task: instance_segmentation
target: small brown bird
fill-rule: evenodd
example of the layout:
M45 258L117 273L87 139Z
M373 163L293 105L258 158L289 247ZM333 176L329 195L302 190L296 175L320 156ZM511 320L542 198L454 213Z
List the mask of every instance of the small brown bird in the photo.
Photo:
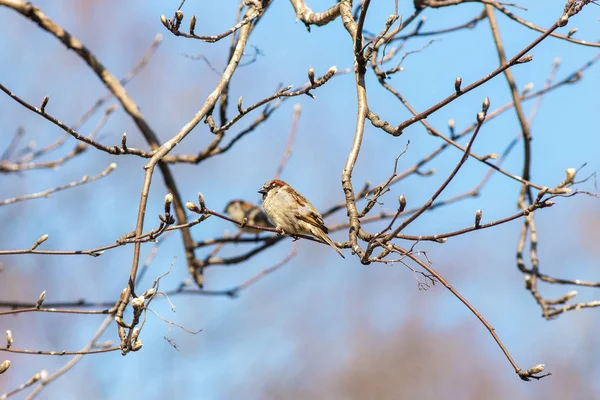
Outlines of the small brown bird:
M232 219L240 223L242 223L245 217L247 219L246 223L250 225L273 228L274 227L270 222L266 214L258 206L246 201L237 199L229 202L225 208L224 212L230 215ZM257 235L264 231L252 228L244 227L241 228L243 232Z
M328 229L324 224L323 218L311 203L286 183L280 180L271 180L263 185L263 186L258 192L262 194L263 198L263 207L270 220L275 224L277 230L292 235L297 235L301 234L312 235L322 240L335 249L342 258L345 258L340 250L327 235Z

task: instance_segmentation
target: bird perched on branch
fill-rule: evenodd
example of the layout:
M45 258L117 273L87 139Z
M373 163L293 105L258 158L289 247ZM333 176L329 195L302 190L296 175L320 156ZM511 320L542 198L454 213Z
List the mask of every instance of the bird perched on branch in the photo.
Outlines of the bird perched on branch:
M270 222L267 216L260 208L260 207L249 202L237 199L229 202L224 211L226 213L234 220L241 224L246 218L246 224L256 226L273 228L274 227ZM259 235L263 231L245 226L241 228L243 232Z
M266 182L258 192L262 194L263 202L263 207L270 220L276 225L276 229L281 233L293 235L299 235L301 234L312 235L322 240L336 250L341 257L345 258L340 250L327 235L328 229L324 224L323 218L311 203L285 182L277 179Z

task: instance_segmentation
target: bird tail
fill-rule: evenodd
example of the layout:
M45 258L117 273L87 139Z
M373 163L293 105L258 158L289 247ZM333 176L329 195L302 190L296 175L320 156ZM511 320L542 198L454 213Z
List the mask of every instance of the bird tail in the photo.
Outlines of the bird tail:
M323 232L319 229L312 229L314 235L321 239L333 248L341 257L345 259L345 258L341 251L329 237Z

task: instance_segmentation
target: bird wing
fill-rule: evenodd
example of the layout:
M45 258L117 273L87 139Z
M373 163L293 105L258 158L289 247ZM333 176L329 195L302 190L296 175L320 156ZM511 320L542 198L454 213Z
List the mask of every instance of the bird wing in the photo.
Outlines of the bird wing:
M298 204L302 207L311 207L312 209L312 206L308 200L303 196L294 190L290 190L289 192L288 190L288 194L295 199Z
M322 217L320 214L310 211L309 211L307 215L302 214L298 213L296 215L297 218L303 221L320 229L326 234L328 233L328 229L325 225Z

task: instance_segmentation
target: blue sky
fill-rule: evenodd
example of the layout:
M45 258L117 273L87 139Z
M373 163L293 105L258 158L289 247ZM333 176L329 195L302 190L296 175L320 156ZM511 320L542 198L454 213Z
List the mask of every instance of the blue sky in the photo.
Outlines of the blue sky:
M192 336L173 328L168 334L178 345L177 351L163 338L170 327L151 315L142 333L143 351L123 357L117 353L88 356L72 372L44 390L41 398L80 398L86 389L95 399L128 396L195 398L265 398L268 385L316 378L311 367L326 374L340 370L351 361L357 332L373 345L389 336L400 335L415 315L424 316L423 329L453 347L453 338L468 334L474 341L464 363L489 371L511 394L526 398L557 393L554 389L565 384L559 374L572 364L591 376L597 375L598 339L590 333L599 322L595 309L569 314L549 323L541 318L539 308L523 287L523 275L516 270L514 256L521 222L513 222L491 230L455 238L442 245L422 244L436 268L487 317L522 368L545 361L555 376L529 385L520 383L481 324L440 285L419 293L412 273L400 265L364 267L352 256L343 262L330 248L302 240L297 258L235 299L194 296L174 297L175 314L164 300L153 305L158 313L201 333ZM271 118L227 153L199 165L173 166L183 200L195 200L201 190L209 207L220 211L232 197L258 201L257 189L274 174L285 148L295 103L303 106L292 156L282 176L323 211L344 198L339 181L354 132L356 99L352 74L338 77L314 92L316 99L301 97L286 101ZM115 76L123 76L138 60L159 31L165 38L152 62L127 88L162 141L171 137L197 112L219 77L202 62L185 56L204 54L218 70L224 67L229 41L211 44L171 36L160 24L160 14L171 16L180 1L81 2L67 0L38 4L46 14L86 44ZM49 233L48 249L84 249L108 244L134 228L145 160L111 156L91 151L57 169L2 176L1 198L34 192L100 172L111 162L117 162L118 170L103 180L41 199L2 208L1 248L27 248L40 234ZM334 65L340 69L352 66L352 42L339 21L307 32L288 2L274 2L248 42L262 51L256 62L237 70L231 85L230 117L240 94L247 106L273 93L280 84L305 84L309 66L320 76ZM78 57L27 20L5 8L0 8L0 23L9 34L0 36L0 82L34 105L49 94L48 111L70 125L105 92L100 81ZM533 182L553 187L564 179L564 170L587 163L582 176L599 170L598 67L594 65L579 84L564 87L546 97L533 125ZM126 283L133 249L125 246L97 258L24 256L3 258L6 269L0 276L1 299L33 300L43 290L48 290L48 302L75 299L108 300L116 298ZM403 71L389 80L417 110L424 110L452 92L455 77L462 77L465 86L496 68L498 62L487 21L482 21L472 30L440 36L427 49L406 59ZM598 200L576 195L536 214L542 271L555 276L598 281ZM367 124L364 144L352 179L357 188L368 180L377 185L390 175L394 160L410 140L409 151L400 159L399 170L404 170L441 143L415 123L396 139ZM515 213L519 184L495 174L479 198L466 200L423 216L405 232L409 234L432 234L470 226L476 209L483 209L484 223ZM0 317L0 328L14 331L16 348L75 349L83 347L103 317L24 314L16 318ZM531 52L534 61L512 69L520 88L530 82L541 89L555 57L562 59L556 80L566 77L599 51L549 38ZM500 76L426 119L444 133L448 119L455 119L458 131L473 122L484 98L489 96L493 109L511 100L504 78ZM61 136L61 131L4 96L0 98L0 145L6 146L19 125L40 148ZM432 177L412 177L396 185L384 200L383 210L394 210L396 197L404 193L411 208L427 200L463 155L452 148L430 165L437 171ZM282 259L292 248L288 240L242 265L208 270L207 288L229 288ZM163 289L176 287L188 274L178 234L164 240L141 288L146 288L176 260L172 271L161 283ZM183 9L186 20L196 13L198 34L216 34L232 26L237 2L189 2ZM473 149L477 154L500 153L520 130L514 112L484 125ZM0 393L12 389L43 367L52 372L68 359L15 355L11 369L0 383ZM425 31L464 23L482 11L480 3L425 11ZM368 74L369 107L395 125L407 118L408 112ZM100 133L102 143L119 145L122 132L127 132L130 146L146 146L130 119L119 109ZM499 14L497 18L509 58L539 35ZM560 16L563 5L528 2L514 12L545 28ZM443 195L445 199L475 187L487 169L470 159ZM559 32L578 27L576 37L593 41L598 37L598 8L590 5ZM145 228L155 227L166 191L159 174L154 175ZM214 137L202 123L173 153L195 153ZM392 1L373 2L365 26L377 33L394 6ZM212 218L193 230L196 241L236 230L227 222ZM503 166L518 175L523 164L520 144ZM560 296L572 288L541 287L547 297ZM408 42L404 51L417 50L432 39L427 37ZM597 299L597 292L581 290L581 301ZM422 359L406 359L416 365L441 355L425 353ZM321 10L334 2L312 1L311 8ZM326 222L333 225L346 219L342 211ZM252 121L252 115L231 129L236 133ZM224 248L223 255L239 253L245 246ZM99 119L99 115L80 130L87 134ZM117 338L114 326L103 335L106 340ZM406 17L413 10L406 4L399 11ZM343 241L345 235L338 232L332 238ZM591 182L579 186L594 191ZM60 151L67 153L75 142ZM467 398L457 387L457 396Z

